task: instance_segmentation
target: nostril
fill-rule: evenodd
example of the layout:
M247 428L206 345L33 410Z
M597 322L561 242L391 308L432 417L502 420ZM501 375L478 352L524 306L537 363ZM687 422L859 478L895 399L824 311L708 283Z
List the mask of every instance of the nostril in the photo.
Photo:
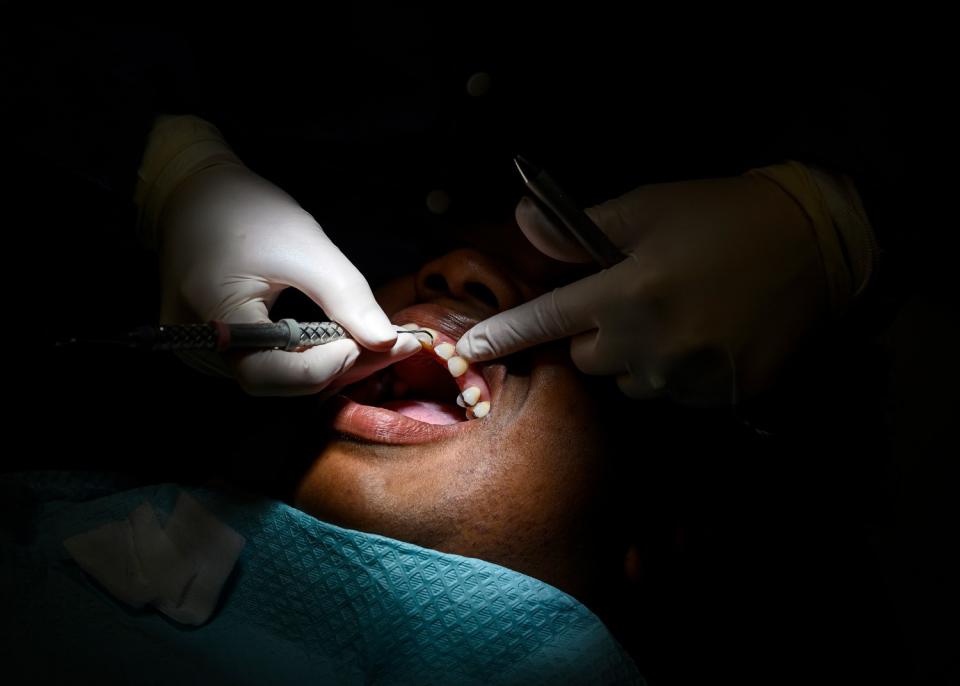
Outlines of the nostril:
M466 293L494 309L499 309L499 303L498 299L492 290L484 284L477 282L468 282L463 285Z
M448 284L446 280L442 275L435 273L427 275L424 281L424 286L431 291L438 291L444 293L448 293L450 292Z
M516 306L521 300L520 285L490 258L470 249L459 249L432 261L421 268L417 275L415 283L416 296L425 302L434 299L450 298L468 300L479 308L496 312Z

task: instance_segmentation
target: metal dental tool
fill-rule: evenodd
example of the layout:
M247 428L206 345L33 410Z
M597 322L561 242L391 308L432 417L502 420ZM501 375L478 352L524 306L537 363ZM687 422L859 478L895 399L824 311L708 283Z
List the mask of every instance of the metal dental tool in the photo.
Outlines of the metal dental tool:
M194 350L231 351L245 349L272 349L294 351L325 344L351 336L340 324L331 321L300 323L293 319L283 319L278 322L254 323L228 323L219 321L197 324L164 324L157 326L143 326L129 333L124 337L108 339L70 339L68 343L112 344L137 349L160 351ZM433 335L428 331L420 329L414 330L398 329L398 335L404 333L425 333L433 339Z
M626 257L595 224L569 197L545 171L519 155L513 159L527 187L539 202L541 207L561 223L552 220L551 225L561 231L565 228L592 258L604 268L608 268L620 262Z

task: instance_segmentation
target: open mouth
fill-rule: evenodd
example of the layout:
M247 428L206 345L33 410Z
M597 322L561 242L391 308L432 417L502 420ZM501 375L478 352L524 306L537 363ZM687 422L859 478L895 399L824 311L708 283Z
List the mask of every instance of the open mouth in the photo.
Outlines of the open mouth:
M421 343L421 351L343 390L333 403L336 412L332 428L350 436L370 441L394 444L420 443L454 435L484 419L491 411L493 396L491 390L499 390L506 372L504 365L471 365L455 354L455 341L475 322L438 305L417 305L393 314L392 320L404 328L429 331L415 334Z
M407 417L433 425L449 425L468 420L466 410L455 403L454 398L459 398L461 392L451 375L432 359L433 355L426 348L418 353L346 389L342 394L357 403L391 410Z

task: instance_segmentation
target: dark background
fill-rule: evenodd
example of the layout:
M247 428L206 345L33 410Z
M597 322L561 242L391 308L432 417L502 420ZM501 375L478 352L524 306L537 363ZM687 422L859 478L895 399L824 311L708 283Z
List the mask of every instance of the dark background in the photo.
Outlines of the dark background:
M240 17L173 4L151 25L131 20L7 24L3 39L4 192L9 342L11 443L3 469L88 468L134 472L150 479L199 481L225 474L282 496L284 462L315 449L315 400L249 399L228 382L200 376L172 358L95 348L55 348L53 342L76 334L122 331L157 319L159 288L154 255L136 243L130 197L145 135L154 112L195 113L215 123L248 166L293 194L373 283L407 271L456 243L456 226L508 221L522 190L510 160L519 151L542 163L585 206L646 183L726 175L789 158L822 164L855 177L887 254L882 279L867 307L805 351L778 390L744 408L742 416L771 434L760 436L731 417L648 403L634 408L647 418L641 445L624 445L625 470L634 472L637 537L644 542L644 584L605 617L652 684L720 682L947 683L956 673L951 553L957 539L946 471L958 450L948 427L956 412L956 320L943 237L934 223L919 219L910 157L929 103L924 73L896 40L852 45L847 32L791 34L777 20L742 36L665 21L646 10L547 12L488 8L324 8L317 18L274 3ZM452 201L446 213L430 212L425 197L441 189ZM467 82L478 71L490 75L484 95L468 94ZM291 294L278 307L304 313L305 304Z

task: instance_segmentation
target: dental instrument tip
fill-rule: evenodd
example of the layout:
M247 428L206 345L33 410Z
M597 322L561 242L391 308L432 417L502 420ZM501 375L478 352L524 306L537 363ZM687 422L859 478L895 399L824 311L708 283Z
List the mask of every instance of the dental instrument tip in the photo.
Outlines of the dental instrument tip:
M402 329L397 332L400 333L406 333L415 334L420 333L427 334L430 338L432 342L434 339L434 335L430 331L422 329Z

